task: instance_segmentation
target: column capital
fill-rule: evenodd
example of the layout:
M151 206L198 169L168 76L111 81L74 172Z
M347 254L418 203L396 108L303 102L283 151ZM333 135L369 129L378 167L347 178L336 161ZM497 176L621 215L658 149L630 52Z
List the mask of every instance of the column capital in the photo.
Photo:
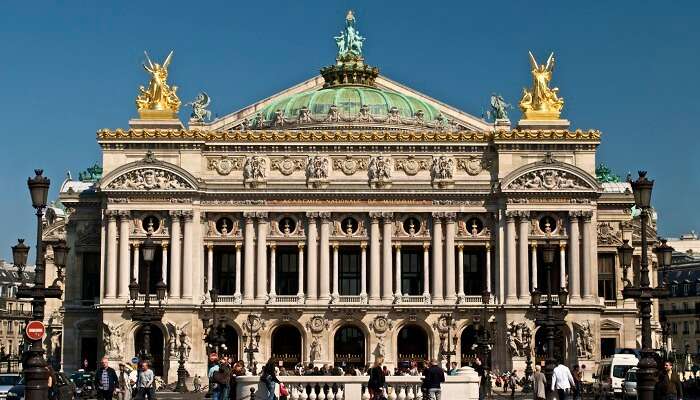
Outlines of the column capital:
M584 222L590 222L593 216L593 212L591 211L582 211L581 213L581 217L582 217Z
M529 222L530 215L530 211L524 210L517 210L519 211L515 211L515 212L521 223L528 222Z
M192 221L194 216L194 212L191 210L184 210L186 211L182 211L182 215L186 222L190 222Z
M486 242L485 244L485 248L488 252L491 248L491 244L490 242Z
M236 250L240 250L242 246L242 243L240 242L235 242L235 246Z
M268 245L269 246L271 250L275 250L277 245L276 242L269 242Z
M165 241L161 243L161 246L163 250L167 250L169 245L169 243Z
M206 246L208 250L213 250L214 245L212 244L214 243L207 243Z
M339 247L340 246L338 242L333 242L332 244L332 248L335 250L337 250Z
M359 243L361 244L360 245L361 249L366 250L367 246L367 242L363 241Z
M128 220L131 216L131 211L129 210L118 210L117 213L119 217L122 221Z
M306 212L305 214L308 220L313 220L317 218L319 218L319 212Z
M424 242L423 245L423 249L427 251L428 250L429 250L431 246L430 242Z
M393 246L395 249L400 250L401 248L401 243L399 242L395 243L394 242Z
M104 215L110 220L115 220L119 214L119 211L117 210L106 209L105 211L104 209Z
M455 223L457 215L457 213L455 212L445 212L444 214L445 222L448 224Z
M382 218L384 223L392 223L393 221L394 213L392 212L382 212L381 215Z
M566 249L566 243L563 242L559 244L560 250L562 251Z
M514 221L518 216L519 218L519 211L509 210L507 211L505 211L505 215L507 222L509 222Z
M380 218L381 218L382 214L381 212L376 212L372 211L374 212L369 212L368 214L371 221L371 223L378 223Z
M445 217L445 212L432 212L431 215L434 220L438 220Z
M135 248L133 249L138 249L140 245L140 242L136 241L132 243L132 246Z
M182 216L183 214L184 213L180 210L169 210L168 212L171 217L171 219L174 218L178 218Z
M255 216L256 218L256 213L254 212L243 212L243 218L245 219L245 223L251 223L251 225L254 221Z
M254 213L256 218L257 218L259 223L261 223L259 222L265 223L268 218L268 213L266 212L259 212L259 211Z
M581 210L570 210L568 213L570 219L574 220L581 216L582 212Z
M305 247L305 243L302 241L297 243L297 247L301 250L303 250Z
M457 247L459 250L463 250L464 246L464 243L463 242L459 242L458 244L457 242Z
M320 219L321 217L322 222L329 222L331 218L331 212L319 212L318 215Z
M537 242L533 241L531 244L531 246L533 249L537 249L538 245Z

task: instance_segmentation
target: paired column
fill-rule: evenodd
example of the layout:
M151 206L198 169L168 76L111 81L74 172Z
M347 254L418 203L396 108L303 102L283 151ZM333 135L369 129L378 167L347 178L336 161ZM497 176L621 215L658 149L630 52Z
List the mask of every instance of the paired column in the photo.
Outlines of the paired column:
M580 262L579 251L580 247L579 234L579 219L580 211L569 211L569 218L570 222L569 231L569 269L570 273L569 278L569 288L571 301L580 299Z
M181 276L182 278L182 295L183 298L191 299L193 295L193 284L194 278L191 274L194 269L193 244L194 233L193 212L191 211L184 211L183 214L184 220L183 259ZM184 276L186 271L190 276Z
M330 231L330 219L331 215L330 212L325 212L321 213L320 212L321 222L319 252L320 272L319 276L320 282L320 298L323 302L327 302L330 298L330 270L329 249L330 245L329 241Z
M113 210L106 210L105 215L107 219L107 268L104 297L107 298L115 298L116 296L118 275L117 264L117 212Z
M367 242L361 242L361 290L360 295L363 302L365 302L367 298Z
M521 302L529 302L529 257L528 259L529 253L528 249L529 241L528 237L530 228L529 211L520 211L519 214L520 219L519 224L518 244L519 246L519 284L518 297Z
M128 288L131 271L129 245L130 211L119 211L119 273L118 296L120 298L129 298L129 292Z
M306 291L306 299L315 300L318 298L318 268L317 257L318 253L317 238L318 237L317 222L318 213L307 212L308 227L307 240L307 263L308 285Z
M305 242L299 242L298 245L298 290L297 297L300 302L304 302L304 268L305 270L304 263L304 252Z
M432 288L431 292L433 301L443 301L443 275L442 270L443 266L442 241L442 213L432 213L433 221L433 232L432 240L433 238L432 251L432 273L433 277L432 282Z
M267 212L256 212L257 224L256 247L257 245L256 270L255 279L257 283L256 292L256 300L266 301L268 293L267 288L268 277L267 272L267 237L268 229Z
M276 298L276 243L272 242L269 244L270 250L270 284L269 295L268 299L272 301Z
M401 276L401 244L399 243L394 244L395 250L395 271L394 275L395 279L394 285L395 285L394 301L398 302L402 299Z
M169 298L180 298L181 294L181 275L181 224L180 218L183 212L179 211L170 211L171 221L171 244L170 248L171 254L171 261L169 291Z
M332 298L334 301L338 301L340 295L339 292L339 246L338 242L334 242L332 246L333 250L333 287Z
M591 282L592 269L591 266L591 227L592 211L586 211L582 213L583 226L582 233L582 242L583 246L582 253L582 271L584 279L582 281L582 295L584 299L592 299Z
M539 290L538 284L538 270L537 247L537 243L533 242L531 245L531 252L532 274L532 278L531 282L532 290L537 289Z
M255 264L255 256L254 241L255 229L254 224L255 212L247 212L243 214L245 222L244 233L244 271L245 279L243 295L243 300L252 301L254 298L254 290L255 274L254 270Z
M236 250L235 267L235 287L234 298L237 303L241 303L241 277L242 273L241 268L241 247L242 247L240 242L236 242L235 246Z
M214 264L213 255L213 244L209 243L206 247L207 247L207 291L213 290L213 262ZM236 278L238 278L238 274L236 274Z
M380 230L379 225L380 213L376 212L372 212L369 214L370 220L370 255L371 267L370 288L369 299L375 301L380 299L380 275L381 277L380 268Z
M506 290L506 303L512 303L517 301L517 295L516 291L517 285L516 245L516 232L515 223L516 213L512 211L507 211L506 214Z
M392 257L392 245L393 223L393 213L387 212L381 214L383 219L382 250L383 255L382 262L382 301L391 301L393 296L392 285L392 274L393 270Z
M446 278L445 282L446 296L446 301L453 303L456 301L455 276L455 225L456 213L449 213L445 213L445 258Z

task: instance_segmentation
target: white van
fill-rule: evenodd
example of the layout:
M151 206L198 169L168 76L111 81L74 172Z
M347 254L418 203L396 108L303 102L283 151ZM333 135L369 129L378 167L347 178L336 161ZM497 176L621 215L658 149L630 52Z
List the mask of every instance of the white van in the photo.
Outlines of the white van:
M638 360L636 356L632 354L615 354L614 357L603 360L599 363L598 369L594 377L595 381L593 387L594 396L596 400L615 398L621 398L622 394L622 383L628 370L637 366Z

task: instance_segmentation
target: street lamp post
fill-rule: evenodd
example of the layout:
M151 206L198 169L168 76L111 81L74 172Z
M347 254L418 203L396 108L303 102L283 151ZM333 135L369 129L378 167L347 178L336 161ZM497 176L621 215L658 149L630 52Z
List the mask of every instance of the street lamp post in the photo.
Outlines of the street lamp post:
M491 359L491 353L494 342L494 335L493 326L496 322L491 322L488 313L488 304L490 303L491 293L485 290L482 294L482 307L481 324L477 343L484 371L483 380L484 389L483 387L484 398L490 398L491 394L491 383L490 379Z
M451 357L456 355L456 343L452 344L451 331L453 320L452 314L447 313L442 315L445 321L447 326L447 330L442 347L440 353L443 359L446 359L448 371L451 366Z
M529 331L525 331L524 334L523 341L528 344L525 348L526 359L525 378L524 384L522 390L523 393L529 393L533 391L533 385L532 378L533 374L532 363L532 350L530 345L531 341L531 336Z
M646 171L639 171L639 178L633 182L628 178L633 190L635 205L640 211L641 254L639 283L636 287L627 278L627 271L631 265L634 248L625 240L618 250L621 265L623 265L625 285L622 291L624 299L636 299L641 321L641 358L637 367L637 391L639 400L654 400L654 390L657 379L657 364L655 360L655 353L652 346L651 318L652 314L652 299L666 297L669 289L663 284L655 289L650 286L647 232L647 226L651 204L651 197L654 181L646 179ZM673 248L664 243L656 249L659 264L663 272L671 263Z
M186 349L184 343L184 331L181 335L181 342L178 350L179 354L177 374L178 380L175 388L175 392L182 393L189 392L186 383L187 371L185 368L185 357Z
M35 169L35 177L28 179L28 185L33 206L36 211L37 222L36 261L34 285L30 287L22 284L18 289L16 295L17 299L26 298L31 298L33 320L43 322L44 318L45 299L62 297L62 288L55 282L49 287L45 287L44 247L42 242L43 232L42 218L47 202L50 180L42 175L44 170ZM25 382L25 399L30 400L43 400L48 398L48 372L41 338L38 340L29 340L31 346L24 353L22 359ZM66 255L69 249L64 245L54 247L54 264L65 266ZM21 242L13 248L13 259L20 258L14 261L21 261L22 266L26 266L26 260L29 248L20 246ZM16 247L19 252L15 255Z
M156 297L159 305L155 308L151 308L150 297L150 268L155 256L156 246L151 237L152 232L149 230L146 239L141 246L142 256L144 263L144 287L146 292L142 308L136 308L136 302L138 301L139 289L139 284L134 277L129 285L129 291L131 302L131 319L139 322L143 325L142 330L143 338L139 356L140 359L150 361L151 357L151 324L162 319L164 312L164 308L162 303L165 298L165 294L167 287L161 278L156 285Z
M219 333L219 326L216 315L216 305L218 301L218 293L216 289L211 289L209 293L212 304L212 316L211 323L208 324L208 330L205 339L206 345L207 343L208 355L212 350L218 354L221 344L225 342L225 340ZM212 379L208 379L209 384L207 394L206 392L205 398L211 398L213 395ZM208 356L208 369L212 368L212 359ZM204 317L208 320L208 317Z
M249 370L254 373L253 368L253 362L255 353L259 352L259 346L258 344L261 336L257 333L249 336L244 334L242 337L244 344L245 342L245 347L244 352L247 354Z
M564 319L567 313L565 308L568 297L568 293L566 288L562 287L557 295L560 310L554 310L554 296L551 285L551 271L554 260L555 248L547 241L543 249L543 260L546 272L546 299L543 305L541 300L542 294L537 288L532 293L532 305L536 313L535 324L545 329L547 353L544 370L547 380L546 390L549 391L551 387L553 371L556 365L556 359L554 353L554 349L555 333L556 329L564 324ZM544 310L541 309L544 304Z

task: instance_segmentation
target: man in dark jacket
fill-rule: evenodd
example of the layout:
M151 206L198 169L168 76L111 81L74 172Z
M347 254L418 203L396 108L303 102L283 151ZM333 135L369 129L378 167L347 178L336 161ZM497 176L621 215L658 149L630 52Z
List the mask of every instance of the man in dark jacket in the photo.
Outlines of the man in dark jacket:
M101 365L97 370L94 378L94 382L98 395L98 399L112 400L115 389L118 387L118 378L114 369L109 366L109 361L107 357L103 357L101 360Z
M673 364L669 361L664 361L663 370L659 372L658 381L655 387L654 400L679 400L683 398L683 387L677 374L673 370Z
M430 367L423 371L423 388L427 391L429 400L440 400L441 390L441 383L445 382L445 373L443 369L439 367L436 359L432 359L430 363Z

